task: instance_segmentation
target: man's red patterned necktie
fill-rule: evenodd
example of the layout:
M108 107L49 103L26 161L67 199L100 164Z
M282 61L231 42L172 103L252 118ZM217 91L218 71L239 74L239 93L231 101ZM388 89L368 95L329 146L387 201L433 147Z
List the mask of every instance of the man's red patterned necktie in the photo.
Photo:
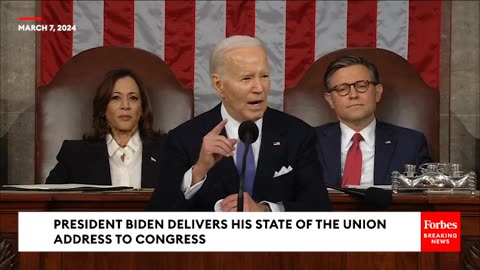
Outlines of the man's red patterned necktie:
M353 142L351 146L348 151L343 174L342 187L344 187L347 185L360 185L360 182L362 170L362 153L360 147L360 143L363 139L360 133L355 133L352 138Z

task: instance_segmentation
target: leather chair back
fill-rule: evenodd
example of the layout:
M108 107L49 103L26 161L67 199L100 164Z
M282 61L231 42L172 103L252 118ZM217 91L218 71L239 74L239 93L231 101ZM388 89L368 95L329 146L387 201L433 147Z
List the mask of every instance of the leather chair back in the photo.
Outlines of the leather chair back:
M376 66L379 72L379 79L384 88L381 101L377 105L376 117L380 120L400 126L417 130L424 133L427 139L431 156L434 161L439 161L439 91L428 86L423 80L415 68L402 57L388 50L376 48L346 48L329 53L315 61L305 73L297 85L285 91L284 102L284 111L301 119L313 126L317 126L337 120L335 113L324 99L324 93L323 78L328 65L338 57L346 55L356 55L365 57Z
M56 157L64 139L81 139L83 134L92 132L92 117L93 109L92 104L96 89L108 71L120 68L128 68L135 72L143 82L151 101L154 118L154 129L165 133L193 117L193 91L180 83L168 66L161 58L145 50L128 47L97 47L77 54L64 64L54 78L51 83L37 90L36 119L36 151L35 178L37 183L43 183L51 170L56 164Z

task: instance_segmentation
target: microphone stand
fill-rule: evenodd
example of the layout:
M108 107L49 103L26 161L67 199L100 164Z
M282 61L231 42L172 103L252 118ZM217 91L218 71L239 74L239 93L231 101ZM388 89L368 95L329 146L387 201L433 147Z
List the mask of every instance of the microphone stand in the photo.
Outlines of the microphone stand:
M362 199L363 204L370 210L384 210L388 208L392 203L392 190L384 190L380 188L374 187L370 187L365 190L359 190L344 188L340 188L329 184L325 184L326 187L336 190L354 197Z
M238 194L237 201L237 212L243 212L244 196L244 184L245 178L246 162L247 156L250 146L250 144L245 143L245 149L242 160L242 164L240 177Z
M342 188L325 183L325 186L328 188L330 188L341 192L352 196L358 198L364 198L365 196L365 192L363 191L355 190L344 188Z

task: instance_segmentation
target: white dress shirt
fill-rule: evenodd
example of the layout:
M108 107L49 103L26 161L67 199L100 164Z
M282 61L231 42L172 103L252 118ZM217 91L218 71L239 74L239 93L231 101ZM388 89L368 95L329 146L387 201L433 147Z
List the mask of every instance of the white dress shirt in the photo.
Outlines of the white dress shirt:
M369 125L359 132L362 135L363 139L360 143L360 147L362 154L362 171L360 185L374 185L374 167L375 145L375 135L376 119L374 119ZM341 172L343 177L344 168L348 151L352 144L353 143L352 138L356 132L346 125L340 122L341 136Z
M135 188L141 188L142 155L143 145L138 131L138 129L130 139L127 145L123 148L115 141L111 134L106 135L106 140L109 157L109 161L112 186L127 186ZM124 160L120 159L124 154Z
M181 189L186 199L190 199L202 186L207 177L207 176L198 183L191 187L192 179L192 166L185 174L181 185ZM230 116L222 103L221 108L221 113L222 119L226 119L228 120L225 126L226 133L228 138L233 139L238 139L238 130L241 123L240 123ZM257 166L261 142L262 134L263 117L255 122L259 130L259 135L257 140L252 144L252 148L254 157L255 164ZM264 203L269 205L271 210L275 212L280 211L284 211L284 206L280 203L275 203L263 201L259 203ZM214 207L214 211L220 211L220 202L223 200L218 200ZM233 158L236 165L236 146L233 152Z

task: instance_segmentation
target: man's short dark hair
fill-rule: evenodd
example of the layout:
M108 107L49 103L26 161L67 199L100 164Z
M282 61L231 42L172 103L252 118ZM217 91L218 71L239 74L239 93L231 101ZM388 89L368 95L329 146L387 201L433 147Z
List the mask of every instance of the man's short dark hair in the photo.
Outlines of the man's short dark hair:
M363 65L368 69L372 79L372 82L375 84L379 83L379 75L376 66L371 63L365 58L360 56L352 55L347 55L338 58L329 64L325 73L324 78L324 84L326 91L332 88L331 82L331 78L335 72L339 69L350 66L357 65Z

